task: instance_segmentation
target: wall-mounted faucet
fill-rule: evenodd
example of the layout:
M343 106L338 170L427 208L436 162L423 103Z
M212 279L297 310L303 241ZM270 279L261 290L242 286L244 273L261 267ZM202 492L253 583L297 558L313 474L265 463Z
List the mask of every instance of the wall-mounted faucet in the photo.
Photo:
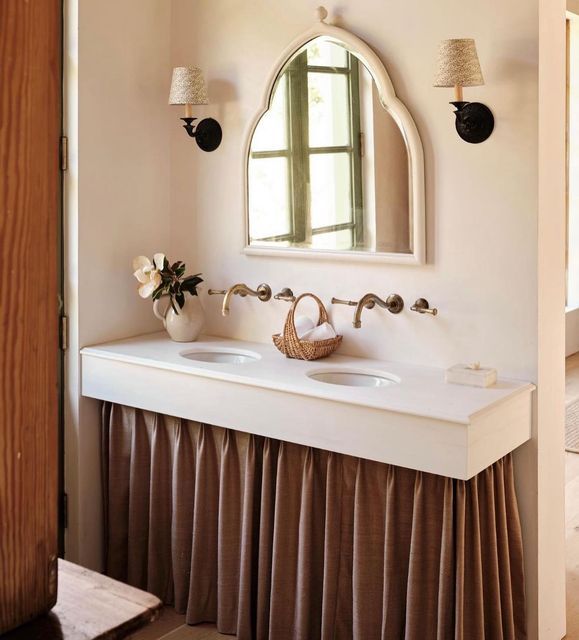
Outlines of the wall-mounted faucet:
M259 285L256 290L251 290L246 284L240 283L232 286L226 290L219 290L209 289L208 294L211 295L224 295L222 310L222 315L225 316L229 315L230 307L230 302L233 295L238 295L242 297L250 296L255 297L264 302L270 300L272 295L271 287L264 283Z
M353 328L361 328L361 316L363 308L372 309L376 305L389 311L394 314L400 313L404 307L404 302L401 296L397 294L391 294L384 300L375 294L371 293L367 293L358 302L354 301L344 300L334 298L331 299L332 304L343 304L356 307L354 315Z

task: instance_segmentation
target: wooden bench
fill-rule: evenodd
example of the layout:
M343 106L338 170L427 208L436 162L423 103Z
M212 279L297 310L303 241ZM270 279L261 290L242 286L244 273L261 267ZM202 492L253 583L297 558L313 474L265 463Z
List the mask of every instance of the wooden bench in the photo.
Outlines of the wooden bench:
M148 624L157 618L163 605L158 598L150 594L64 560L60 559L58 569L58 600L54 608L48 613L2 636L2 640L116 640L125 637L139 628Z

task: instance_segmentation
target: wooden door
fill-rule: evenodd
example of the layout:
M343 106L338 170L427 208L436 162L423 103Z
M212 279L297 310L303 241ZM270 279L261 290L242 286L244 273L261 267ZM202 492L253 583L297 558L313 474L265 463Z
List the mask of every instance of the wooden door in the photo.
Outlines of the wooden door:
M58 308L59 276L58 242L60 219L59 141L61 129L61 0L0 0L0 634L50 609L56 601L58 430Z

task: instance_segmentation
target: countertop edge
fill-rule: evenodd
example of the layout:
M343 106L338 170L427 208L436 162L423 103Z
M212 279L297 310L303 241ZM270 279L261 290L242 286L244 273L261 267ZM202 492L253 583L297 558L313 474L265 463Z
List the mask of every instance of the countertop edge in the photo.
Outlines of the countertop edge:
M294 395L312 397L327 401L362 407L374 410L414 416L427 419L438 420L468 427L474 420L493 410L498 406L523 393L532 393L536 388L535 384L518 380L504 379L522 385L506 397L496 399L481 409L463 418L447 414L422 412L406 407L386 407L351 399L336 397L330 397L323 393L316 394L286 385L274 384L263 380L248 378L247 376L237 375L208 368L196 368L185 365L181 366L173 363L167 363L144 356L137 356L117 353L99 348L99 344L80 348L80 355L148 367L154 369L170 371L187 375L223 381L248 386L277 391ZM122 343L123 339L116 342Z

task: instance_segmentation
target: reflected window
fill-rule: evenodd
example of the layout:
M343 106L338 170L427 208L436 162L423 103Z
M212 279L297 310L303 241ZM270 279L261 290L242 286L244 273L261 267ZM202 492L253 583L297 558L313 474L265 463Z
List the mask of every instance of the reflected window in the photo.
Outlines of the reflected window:
M360 72L358 60L345 49L332 43L316 40L292 59L278 79L270 108L263 116L254 134L250 151L249 173L251 222L250 227L251 241L338 250L354 249L364 246L364 235L362 171L362 143L360 105Z
M318 36L303 46L285 63L274 84L268 110L262 115L253 132L247 166L248 227L249 245L255 247L314 249L323 252L412 253L412 220L415 210L411 197L411 166L406 140L399 121L385 104L372 74L359 57L343 44Z

